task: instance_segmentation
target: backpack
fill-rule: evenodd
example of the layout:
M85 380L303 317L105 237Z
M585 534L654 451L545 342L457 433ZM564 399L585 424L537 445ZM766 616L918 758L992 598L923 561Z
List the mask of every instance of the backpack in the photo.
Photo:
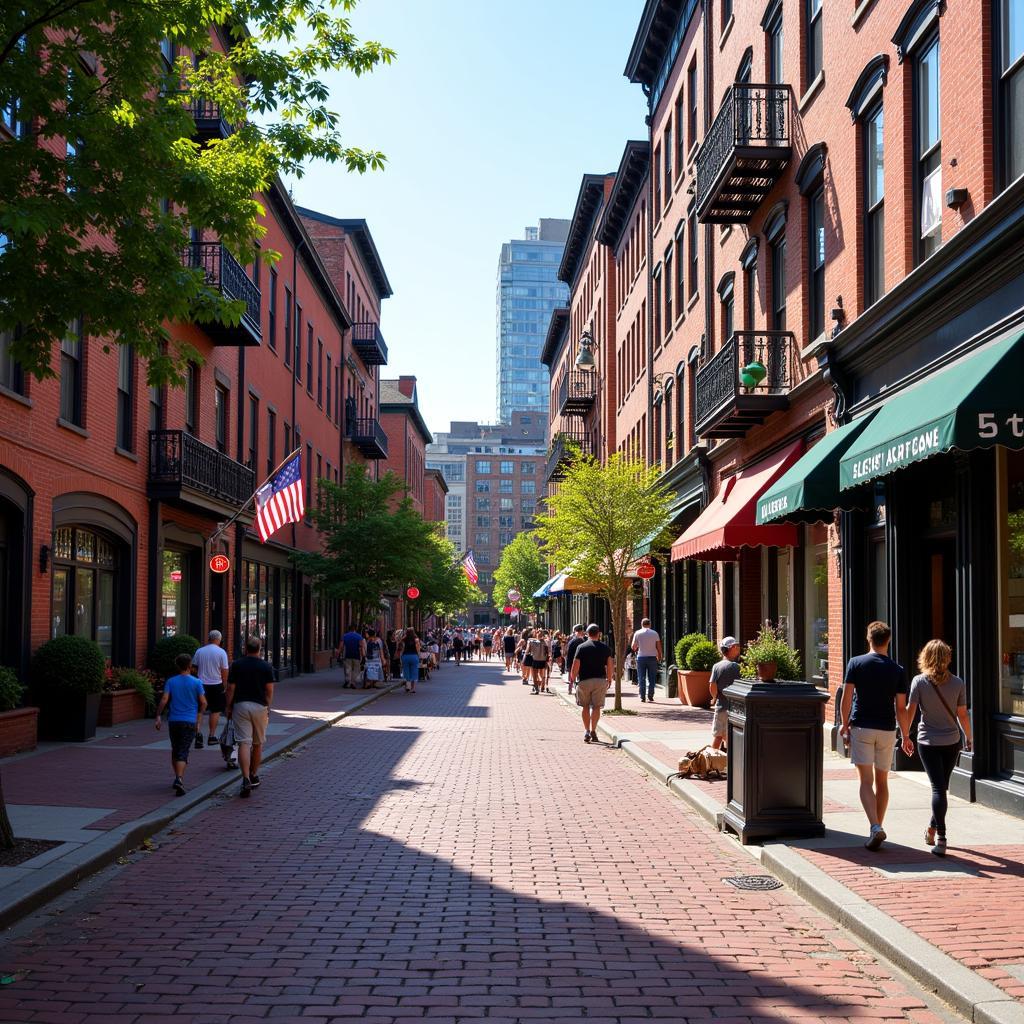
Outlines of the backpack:
M540 639L531 639L528 644L527 653L534 662L543 661L547 661L547 646L544 640Z
M679 776L689 778L694 776L709 780L713 775L717 778L725 777L728 761L727 753L708 745L698 751L692 751L685 754L679 761Z

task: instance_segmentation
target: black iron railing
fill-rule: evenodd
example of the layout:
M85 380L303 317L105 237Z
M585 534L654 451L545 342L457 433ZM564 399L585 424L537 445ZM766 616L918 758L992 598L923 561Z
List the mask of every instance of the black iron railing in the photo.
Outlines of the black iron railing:
M568 409L583 409L590 408L596 400L596 374L590 371L582 370L570 370L565 373L559 386L558 401L559 408L562 412Z
M564 475L564 471L575 456L580 455L589 456L594 454L593 442L591 436L584 431L568 431L554 434L545 468L545 479L549 481L561 479Z
M787 394L792 386L794 337L791 332L735 332L723 346L697 373L695 385L695 421L698 428L706 424L721 410L734 404L740 396L758 396L773 397Z
M379 325L374 322L359 322L352 325L352 338L353 346L366 366L387 364L388 352Z
M735 149L758 147L766 149L781 148L790 146L791 91L788 85L736 83L730 88L710 130L699 150L696 163L696 205L699 212L704 208L724 169L732 159Z
M252 470L214 448L203 443L184 430L158 430L149 432L149 483L170 487L176 486L199 491L235 507L241 506L251 497L255 489L255 478Z
M261 297L260 291L235 258L217 241L190 242L183 252L183 262L188 268L203 269L206 285L219 289L225 298L244 301L245 305L242 319L258 338L261 333L260 315Z
M348 420L348 435L351 441L362 449L372 448L381 453L381 457L386 457L388 450L388 441L386 433L376 418L372 417L356 417Z
M214 101L208 99L192 98L187 103L185 108L194 120L198 133L206 135L215 134L225 138L232 132L231 126L223 119L219 105Z

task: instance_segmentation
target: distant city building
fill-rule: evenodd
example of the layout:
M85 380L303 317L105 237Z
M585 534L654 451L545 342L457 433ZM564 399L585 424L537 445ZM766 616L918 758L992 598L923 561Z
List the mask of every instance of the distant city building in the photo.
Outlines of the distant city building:
M569 288L557 278L570 221L562 219L541 219L538 226L526 228L522 239L514 239L502 245L498 271L497 300L497 386L498 418L500 422L509 422L513 410L536 411L546 414L548 407L548 376L539 362L552 309L566 304Z

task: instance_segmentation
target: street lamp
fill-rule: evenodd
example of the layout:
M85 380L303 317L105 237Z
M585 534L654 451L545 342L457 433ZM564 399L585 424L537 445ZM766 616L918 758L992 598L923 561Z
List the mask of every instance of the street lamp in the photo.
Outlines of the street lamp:
M587 370L596 370L596 363L593 353L595 346L594 340L588 328L582 333L579 343L579 352L574 363L578 369Z

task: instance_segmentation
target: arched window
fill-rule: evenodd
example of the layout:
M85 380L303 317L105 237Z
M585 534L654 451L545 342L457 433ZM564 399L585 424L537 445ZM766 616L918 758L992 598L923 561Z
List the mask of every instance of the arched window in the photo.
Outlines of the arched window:
M80 526L60 526L53 533L53 566L51 636L70 635L84 636L97 642L106 657L113 658L115 647L117 577L120 562L117 544L103 532Z

